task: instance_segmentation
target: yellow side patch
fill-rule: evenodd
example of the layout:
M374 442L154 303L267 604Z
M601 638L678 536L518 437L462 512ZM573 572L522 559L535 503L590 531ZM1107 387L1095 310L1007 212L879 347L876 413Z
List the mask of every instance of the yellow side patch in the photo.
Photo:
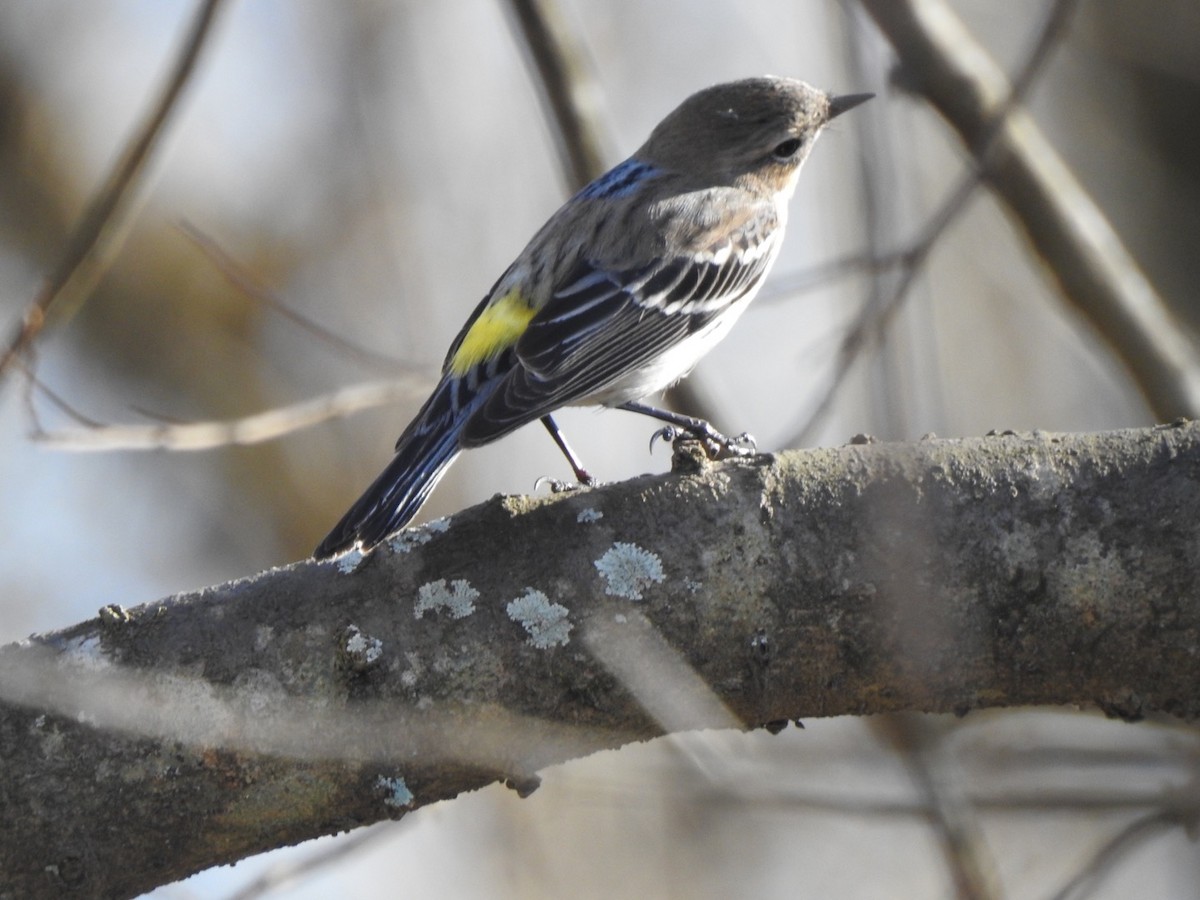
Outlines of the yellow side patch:
M522 298L518 290L514 289L484 310L470 327L450 362L449 371L456 376L461 376L477 365L495 356L515 343L524 332L535 312Z

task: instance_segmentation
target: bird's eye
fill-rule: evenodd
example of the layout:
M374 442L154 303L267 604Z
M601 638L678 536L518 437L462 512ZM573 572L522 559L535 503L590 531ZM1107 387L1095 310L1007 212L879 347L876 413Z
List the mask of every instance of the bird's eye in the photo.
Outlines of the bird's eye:
M777 160L787 160L793 157L797 153L801 146L801 140L797 138L791 138L777 145L771 153Z

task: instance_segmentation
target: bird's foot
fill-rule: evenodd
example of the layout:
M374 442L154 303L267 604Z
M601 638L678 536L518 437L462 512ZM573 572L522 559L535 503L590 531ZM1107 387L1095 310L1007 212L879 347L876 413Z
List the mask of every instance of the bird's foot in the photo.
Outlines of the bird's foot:
M712 460L751 456L756 453L757 445L755 438L747 432L731 437L723 435L706 422L701 421L695 429L683 429L670 425L660 428L651 435L649 447L652 453L655 443L659 440L673 444L676 440L691 438L699 442L703 447L707 456Z
M549 489L552 494L565 493L596 485L597 480L588 473L582 472L587 478L574 481L559 479L548 476L541 476L535 481L534 488L535 493L544 483Z

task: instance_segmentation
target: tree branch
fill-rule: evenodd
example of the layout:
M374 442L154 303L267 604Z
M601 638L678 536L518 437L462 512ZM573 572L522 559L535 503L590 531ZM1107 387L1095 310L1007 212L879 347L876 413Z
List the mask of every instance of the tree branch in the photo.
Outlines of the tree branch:
M78 427L46 430L33 415L30 439L56 449L77 452L144 451L148 450L201 451L230 446L251 445L277 439L306 428L365 410L399 402L421 401L428 390L433 378L409 375L388 381L362 383L234 419L173 423L107 425L92 423Z
M675 472L542 498L503 497L403 535L369 556L302 562L245 580L135 608L108 607L94 620L0 650L0 868L11 896L55 897L68 887L103 896L131 896L214 864L411 811L500 779L526 793L548 765L668 731L897 710L956 711L1021 704L1092 704L1129 719L1154 709L1189 718L1200 712L1196 548L1200 543L1200 425L1181 425L1090 435L1009 434L972 440L858 445L710 465L691 456L695 445L677 445Z
M109 260L118 250L123 238L122 229L128 225L128 205L146 167L184 90L189 83L223 0L201 0L188 33L157 100L132 135L121 156L89 204L82 218L70 236L56 267L28 307L0 356L0 377L12 363L32 342L44 327L48 310L66 295L81 303L102 276Z
M584 60L585 52L563 21L562 12L555 0L509 0L508 4L542 88L541 94L554 135L569 192L574 193L606 170L598 120L595 83Z
M1093 324L1129 369L1152 409L1162 419L1200 415L1200 357L1196 344L1157 293L1107 219L1025 109L1018 106L1003 119L1003 126L993 134L997 114L1013 91L1006 77L943 0L860 0L894 48L902 64L905 84L923 95L955 129L969 151L975 155L990 186L1011 211L1036 253L1044 260L1066 299Z

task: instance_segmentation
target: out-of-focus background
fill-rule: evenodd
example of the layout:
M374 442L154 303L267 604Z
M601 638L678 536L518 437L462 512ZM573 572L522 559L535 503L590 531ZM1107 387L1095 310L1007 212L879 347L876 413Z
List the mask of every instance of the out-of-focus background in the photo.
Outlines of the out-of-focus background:
M467 313L569 190L535 74L506 0L235 0L225 9L147 174L123 247L85 303L55 310L27 360L40 386L12 371L0 387L0 638L11 640L90 617L106 603L131 605L302 558L384 463ZM337 858L269 891L278 897L835 897L1200 896L1200 855L1160 802L1195 781L1198 741L1169 723L1130 725L1041 711L885 722L813 721L779 735L703 735L631 748L553 770L528 801L496 787L373 830L266 855L156 892L162 898L246 896L323 853ZM857 357L822 416L811 418L832 384L844 329L890 282L861 267L837 278L811 279L828 262L906 249L969 166L958 140L926 104L891 86L892 51L854 1L807 0L560 2L562 21L579 48L608 163L620 161L685 95L714 82L760 73L791 74L836 92L877 91L879 98L830 127L806 164L771 287L692 377L694 395L723 430L753 432L763 449L841 443L859 431L894 440L980 434L992 428L1085 430L1149 424L1154 419L1131 376L1098 333L1064 302L1007 212L981 187L939 240L883 338ZM13 328L165 78L196 6L180 0L0 0L0 327ZM1187 0L1145 5L1083 0L1026 99L1034 116L1182 321L1197 322L1200 14ZM250 446L84 452L95 425L117 428L237 419L360 384L395 380L398 400ZM429 519L569 471L538 427L462 457L421 515ZM668 453L645 451L653 423L624 413L578 410L559 420L596 476L607 481L667 467ZM1046 0L960 0L951 5L1007 72L1019 71L1052 5ZM973 867L990 894L963 893ZM313 322L355 346L314 334Z

